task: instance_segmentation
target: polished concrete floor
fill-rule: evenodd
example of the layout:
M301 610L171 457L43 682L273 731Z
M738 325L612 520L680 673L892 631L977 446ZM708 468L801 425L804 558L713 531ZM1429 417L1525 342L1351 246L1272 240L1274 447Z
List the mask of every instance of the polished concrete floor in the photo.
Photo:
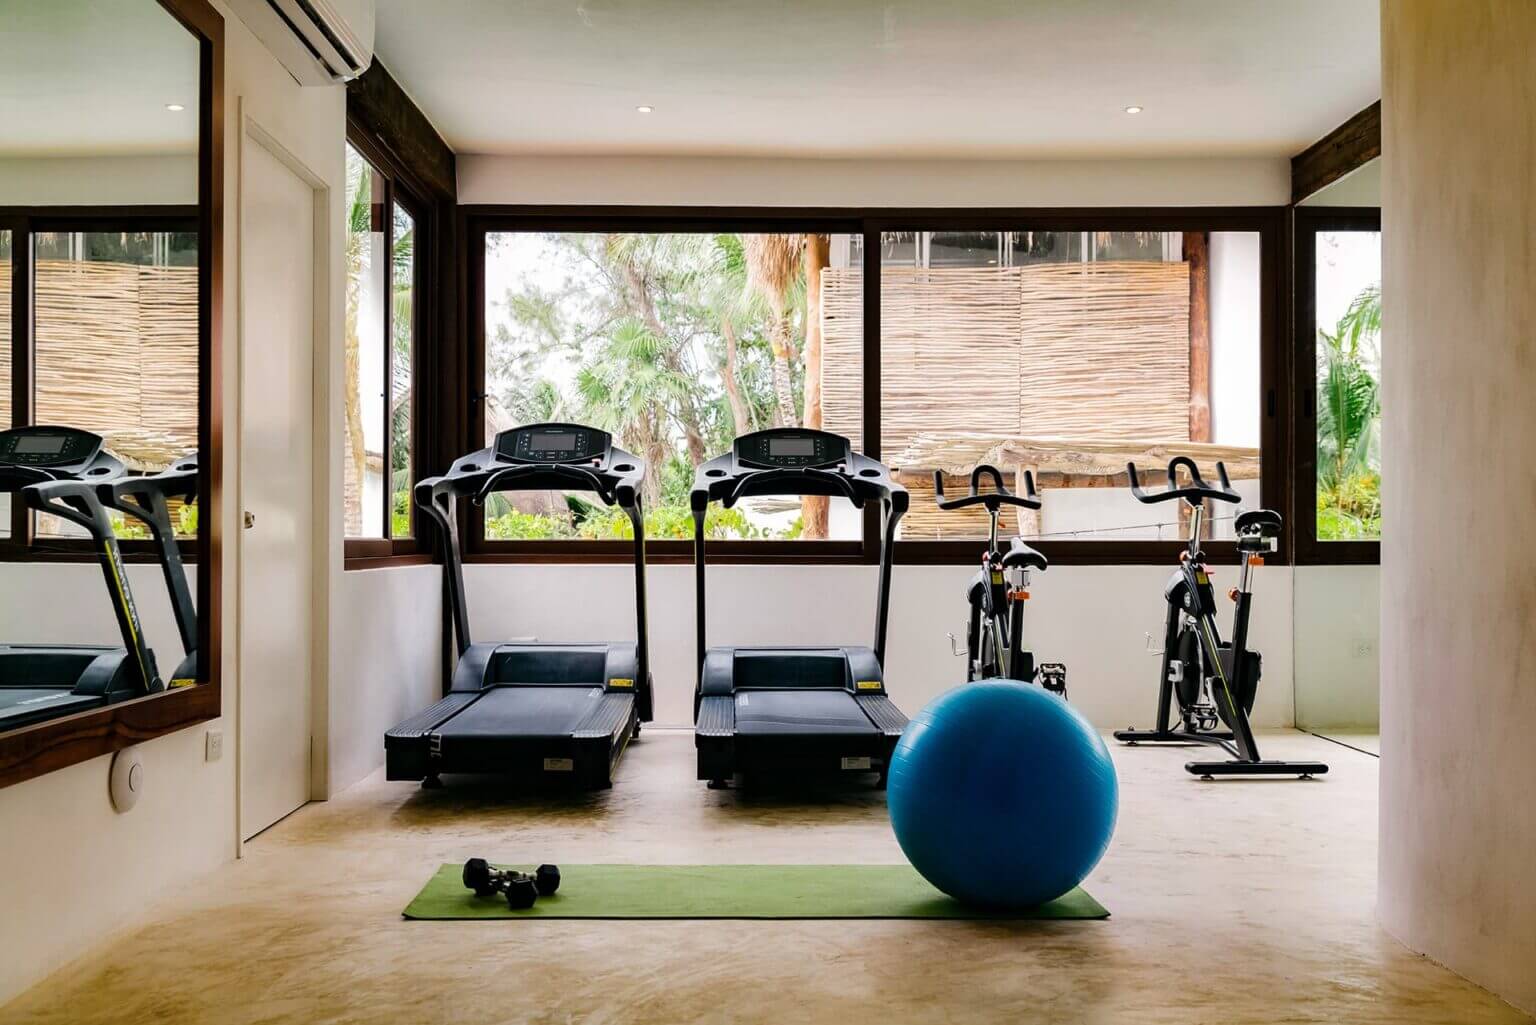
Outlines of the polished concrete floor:
M1374 922L1376 758L1299 733L1265 736L1266 754L1327 759L1334 772L1318 781L1199 782L1182 773L1183 752L1145 747L1115 750L1122 786L1121 818L1113 848L1085 885L1113 911L1108 921L1004 923L912 921L575 921L407 922L398 913L437 865L478 854L510 862L899 862L880 794L851 789L830 800L711 791L691 781L692 736L655 730L630 749L614 790L593 796L516 799L473 784L434 792L370 779L328 803L307 806L246 846L246 855L0 1011L6 1025L109 1022L312 1023L672 1023L1160 1022L1494 1023L1530 1020L1474 986L1396 944Z

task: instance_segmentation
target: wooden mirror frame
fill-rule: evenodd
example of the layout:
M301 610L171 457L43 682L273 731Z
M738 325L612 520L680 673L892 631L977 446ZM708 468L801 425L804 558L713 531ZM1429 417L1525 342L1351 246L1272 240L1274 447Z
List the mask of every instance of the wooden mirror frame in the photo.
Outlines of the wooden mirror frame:
M216 718L221 714L221 607L223 431L222 404L221 313L223 257L223 94L224 20L208 0L158 0L161 6L199 41L198 246L198 413L200 529L195 544L197 570L198 648L203 677L196 686L179 688L0 733L0 788Z

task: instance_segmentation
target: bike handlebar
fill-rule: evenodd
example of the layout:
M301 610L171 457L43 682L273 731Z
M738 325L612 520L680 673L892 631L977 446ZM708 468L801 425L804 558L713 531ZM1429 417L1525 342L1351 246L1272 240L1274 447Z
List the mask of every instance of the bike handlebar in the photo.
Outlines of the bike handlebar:
M1190 457L1180 456L1171 459L1167 468L1167 488L1158 492L1147 492L1142 489L1135 462L1126 463L1132 493L1139 501L1148 504L1180 499L1195 505L1206 499L1234 503L1241 502L1241 497L1232 487L1223 462L1217 461L1215 465L1221 487L1213 487L1202 477L1196 464ZM1190 484L1180 487L1178 481L1178 472L1181 467L1188 471Z
M941 510L950 510L982 505L991 512L1005 505L1037 510L1042 507L1032 472L1028 470L1022 471L1024 490L1021 495L1008 491L1003 482L1002 474L996 467L982 463L972 470L969 479L969 493L963 497L946 499L942 471L934 470L935 500ZM991 477L994 491L981 492L978 487L983 477Z

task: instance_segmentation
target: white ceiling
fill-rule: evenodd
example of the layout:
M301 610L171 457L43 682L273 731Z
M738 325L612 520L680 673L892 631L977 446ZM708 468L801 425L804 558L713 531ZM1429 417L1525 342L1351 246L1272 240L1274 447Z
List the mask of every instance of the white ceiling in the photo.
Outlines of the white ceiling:
M153 0L0 0L0 155L11 157L48 157L196 152L199 48L194 37ZM168 103L181 103L186 109L178 114L165 110Z
M383 61L458 152L494 153L1006 158L1086 156L1292 155L1379 97L1379 0L669 0L379 0L377 50ZM1133 117L1122 110L1133 103L1146 109Z

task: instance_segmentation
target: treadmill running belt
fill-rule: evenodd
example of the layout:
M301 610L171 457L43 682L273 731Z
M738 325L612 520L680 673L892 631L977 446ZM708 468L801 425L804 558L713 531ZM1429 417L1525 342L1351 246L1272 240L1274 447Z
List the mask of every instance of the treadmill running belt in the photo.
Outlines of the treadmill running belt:
M784 734L796 735L815 734L872 734L878 732L852 695L842 690L752 690L736 692L736 732L743 735Z
M590 689L567 686L545 687L495 687L438 728L437 732L446 738L459 737L474 738L559 736L571 734L577 726L601 701L604 691L599 687Z

